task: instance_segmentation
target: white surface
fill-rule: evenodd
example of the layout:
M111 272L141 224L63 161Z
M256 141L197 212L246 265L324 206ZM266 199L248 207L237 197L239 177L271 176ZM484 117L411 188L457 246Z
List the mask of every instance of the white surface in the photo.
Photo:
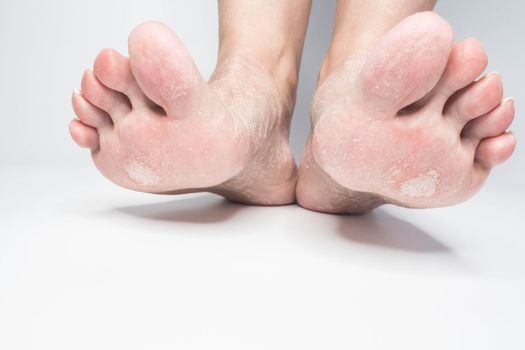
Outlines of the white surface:
M407 210L390 207L361 218L318 214L293 206L269 208L235 205L208 194L169 197L141 194L118 189L97 174L92 167L58 167L12 166L3 168L0 174L0 349L384 349L496 349L525 349L525 266L522 193L491 193L491 185L475 199L458 207L435 210Z

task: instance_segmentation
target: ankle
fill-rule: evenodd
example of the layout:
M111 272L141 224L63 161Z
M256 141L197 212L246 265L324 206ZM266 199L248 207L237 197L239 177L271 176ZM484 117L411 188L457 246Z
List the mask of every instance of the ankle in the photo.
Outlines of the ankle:
M275 0L255 1L233 0L220 0L219 5L219 46L218 65L231 54L241 53L254 58L269 72L282 96L287 102L291 111L295 102L295 92L297 84L299 65L312 0Z
M239 42L230 42L227 40L222 40L219 50L217 66L219 66L229 57L235 55L246 56L252 58L266 70L270 74L280 93L285 100L289 108L293 109L295 103L296 91L298 81L299 65L299 59L292 48L274 45L273 48L265 45L243 44Z

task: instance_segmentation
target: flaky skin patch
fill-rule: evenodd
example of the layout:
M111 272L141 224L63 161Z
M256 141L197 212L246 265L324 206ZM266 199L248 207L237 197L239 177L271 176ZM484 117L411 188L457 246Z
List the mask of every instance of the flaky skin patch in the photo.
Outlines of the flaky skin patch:
M401 193L413 198L420 197L430 197L435 193L437 185L439 175L436 170L432 169L427 172L416 177L403 182L400 188Z
M125 170L131 181L139 185L150 186L157 185L162 181L159 175L146 165L136 160L132 160L126 165Z

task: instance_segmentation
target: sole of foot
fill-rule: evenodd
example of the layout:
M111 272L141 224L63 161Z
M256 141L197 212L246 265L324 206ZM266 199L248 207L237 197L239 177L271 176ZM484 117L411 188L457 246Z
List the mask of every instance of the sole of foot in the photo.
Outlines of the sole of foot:
M137 27L129 36L129 58L109 49L102 50L95 60L93 70L85 71L81 83L81 90L73 92L72 103L77 119L72 121L69 128L73 139L79 146L91 149L93 161L102 174L119 186L142 192L173 194L205 191L219 194L231 200L248 204L279 205L293 203L297 169L287 142L291 110L281 96L271 76L258 61L247 54L237 53L222 61L208 82L201 77L190 55L176 35L165 25L155 22L147 22Z
M514 99L503 99L502 77L494 73L478 78L487 66L487 57L481 45L474 39L467 39L457 44L453 44L453 33L449 24L433 12L423 12L408 17L386 33L372 50L364 55L349 58L332 70L316 92L312 107L312 129L301 163L296 195L298 203L305 208L324 212L357 214L367 212L380 205L389 203L411 208L423 208L449 206L466 200L479 190L493 167L507 160L513 152L516 141L514 135L506 131L514 118Z

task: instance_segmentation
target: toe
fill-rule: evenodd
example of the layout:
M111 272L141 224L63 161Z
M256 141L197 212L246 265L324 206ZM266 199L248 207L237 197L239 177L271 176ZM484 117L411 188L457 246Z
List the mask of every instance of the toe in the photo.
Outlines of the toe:
M507 98L496 108L488 113L480 117L474 119L465 125L462 134L463 137L473 140L479 140L484 138L497 136L505 132L509 127L513 121L515 110L514 102L512 98Z
M499 105L503 97L503 87L500 75L496 73L490 73L490 74L475 82L463 89L459 91L450 98L445 105L444 112L445 117L452 119L457 124L460 129L470 120L483 115L487 113Z
M95 106L89 102L82 96L80 92L75 90L72 96L72 103L73 109L78 119L84 124L91 127L96 128L102 128L107 127L113 125L110 116L105 112L99 108Z
M453 39L453 33L449 24L434 12L422 12L408 17L397 25L386 34L371 53L361 72L359 81L361 94L356 98L367 101L376 108L389 112L395 110L394 113L420 99L434 88L445 68L451 51Z
M110 89L118 91L125 94L131 102L133 108L140 108L149 105L148 100L138 85L131 71L129 59L116 51L111 49L103 49L98 55L95 61L93 71L98 80L104 85Z
M453 48L451 53L444 73L436 87L432 93L433 99L442 109L447 99L457 91L465 87L480 76L485 69L488 61L487 56L482 46L476 39L468 38L457 44Z
M129 48L131 69L139 85L146 95L154 102L164 108L168 116L179 117L185 117L193 104L195 97L205 88L206 83L198 71L190 55L174 32L164 24L157 22L146 22L133 30L129 37Z
M126 115L131 111L131 107L129 101L125 95L117 91L111 89L105 86L97 79L92 71L86 70L82 78L81 87L83 97L92 104L96 106L109 114L114 121L119 119Z
M69 131L72 138L79 146L84 148L88 148L94 151L99 148L99 136L97 130L91 127L84 124L80 121L75 119L69 125Z
M504 133L504 134L494 137L487 138L482 140L477 148L475 156L475 161L483 167L489 169L507 160L512 154L516 145L516 140L514 134L510 133Z

